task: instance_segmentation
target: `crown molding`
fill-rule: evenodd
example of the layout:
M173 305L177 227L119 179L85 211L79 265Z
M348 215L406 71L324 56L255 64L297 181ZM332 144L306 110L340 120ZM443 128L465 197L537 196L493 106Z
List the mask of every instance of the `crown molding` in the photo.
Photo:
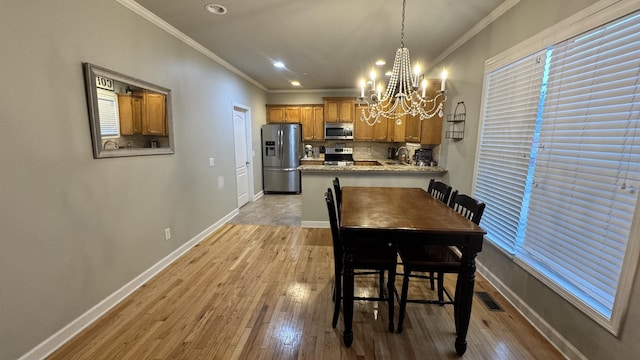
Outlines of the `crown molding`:
M432 61L432 64L438 64L455 51L501 16L517 4L521 0L505 0L489 14L463 35L455 42L451 45L441 54Z
M264 91L269 91L266 87L244 73L211 51L206 48L196 41L174 27L133 0L115 0L119 3L145 19L183 42L197 51L208 57L225 68Z

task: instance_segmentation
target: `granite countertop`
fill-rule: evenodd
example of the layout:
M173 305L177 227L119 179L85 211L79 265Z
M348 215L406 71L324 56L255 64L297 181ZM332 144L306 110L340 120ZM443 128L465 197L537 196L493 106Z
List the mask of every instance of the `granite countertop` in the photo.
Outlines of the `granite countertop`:
M407 173L437 173L442 174L447 172L447 169L439 166L420 166L400 164L399 162L385 159L383 160L376 160L369 159L365 160L355 160L355 163L360 165L341 166L323 165L316 164L310 165L303 164L297 168L303 172L341 172L345 171L354 172L384 172ZM373 165L375 162L382 165ZM367 165L366 163L371 163L372 165Z

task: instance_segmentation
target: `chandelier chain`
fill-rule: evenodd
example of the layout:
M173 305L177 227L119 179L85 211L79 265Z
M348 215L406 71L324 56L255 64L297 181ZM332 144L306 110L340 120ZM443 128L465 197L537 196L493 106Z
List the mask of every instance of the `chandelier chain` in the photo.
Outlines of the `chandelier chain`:
M401 48L404 48L404 37L405 19L405 14L406 0L403 0L402 15L401 35Z

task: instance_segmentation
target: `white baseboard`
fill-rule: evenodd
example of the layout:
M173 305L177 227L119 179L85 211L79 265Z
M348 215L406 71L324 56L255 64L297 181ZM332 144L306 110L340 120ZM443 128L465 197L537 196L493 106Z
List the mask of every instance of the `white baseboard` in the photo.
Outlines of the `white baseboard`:
M498 278L479 262L476 263L479 273L508 301L512 304L521 315L559 351L568 359L575 360L588 360L586 357L532 309L520 298L514 293Z
M257 201L259 199L264 195L264 191L260 191L259 193L255 194L254 195L253 201Z
M40 360L45 358L107 312L181 256L194 246L206 238L239 213L237 208L223 218L209 227L178 248L132 280L121 288L116 291L89 310L22 356L17 360Z
M330 224L329 221L301 221L301 227L306 228L330 228Z

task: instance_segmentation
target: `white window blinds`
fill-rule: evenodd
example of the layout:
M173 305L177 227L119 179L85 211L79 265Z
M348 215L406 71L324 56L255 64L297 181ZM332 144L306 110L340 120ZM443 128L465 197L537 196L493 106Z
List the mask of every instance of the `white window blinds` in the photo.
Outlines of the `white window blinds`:
M98 106L100 121L100 129L102 137L119 137L119 120L117 102L117 95L113 92L101 89L97 89Z
M638 131L640 114L640 16L635 15L618 21L554 46L551 58L547 92L539 135L539 139L528 208L528 216L520 256L529 264L607 318L611 316L623 261L638 196L637 191L640 180L640 135Z
M487 238L514 256L517 262L591 317L606 326L619 323L620 309L628 299L628 290L621 288L625 257L632 239L640 184L640 14L636 12L561 43L555 44L539 54L527 57L487 74L474 191L476 197L487 204L481 225L487 232ZM631 266L626 271L635 272Z
M510 253L514 253L516 237L524 194L525 183L529 169L531 147L541 94L542 81L545 64L545 51L529 56L487 74L483 108L483 123L477 160L476 179L474 186L474 195L486 204L481 226L487 231L487 238L499 244Z

